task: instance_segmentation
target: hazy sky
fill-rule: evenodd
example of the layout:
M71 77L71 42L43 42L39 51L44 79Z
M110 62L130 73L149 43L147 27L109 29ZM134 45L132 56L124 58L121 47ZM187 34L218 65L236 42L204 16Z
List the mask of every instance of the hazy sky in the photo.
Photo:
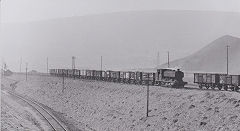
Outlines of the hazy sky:
M0 23L7 23L6 25L20 25L30 21L36 21L67 17L77 16L81 16L93 14L99 14L115 12L128 11L158 10L193 10L210 11L233 12L240 12L240 0L1 0L0 17ZM41 46L36 44L36 42L30 42L28 41L24 43L19 42L19 41L8 44L4 43L0 37L0 44L1 48L0 54L2 60L7 62L10 68L17 71L19 67L20 56L23 57L23 61L30 63L29 67L34 64L37 65L36 61L41 61L45 62L47 55L43 58L35 60L36 56L33 55L26 51L19 48L25 44L29 44L31 47L36 47ZM209 36L200 39L196 39L196 41L211 41L225 34L217 34L222 31L227 34L232 34L234 35L239 34L236 27L235 33L230 29L224 29L227 31L223 31L220 29L216 29L216 36ZM35 39L25 34L20 34L27 37L22 39ZM12 37L12 33L10 33L8 40L17 39ZM184 36L183 39L185 43L190 42ZM31 48L32 52L37 52L41 49L34 50ZM27 54L26 56L20 53L21 51ZM11 52L11 48L15 49L14 53ZM6 24L1 24L1 27L5 27ZM234 18L230 21L234 23ZM151 57L155 60L155 55ZM215 27L214 23L211 27ZM36 31L32 33L40 33ZM124 30L125 25L122 25ZM7 32L0 32L5 34ZM205 18L202 23L204 24ZM16 23L14 24L8 24L10 23ZM166 57L163 54L162 57ZM36 68L37 70L40 69L41 68ZM109 28L110 26L104 27ZM194 29L191 31L195 32ZM71 55L70 51L68 54ZM67 61L70 63L72 61ZM215 25L218 27L218 24ZM28 30L24 31L27 32ZM30 58L27 57L34 57Z
M163 9L186 10L208 10L221 11L236 12L240 12L240 0L2 0L1 14L2 18L2 22L14 22L35 21L62 17L77 16L91 14L99 14L104 13L124 11L135 10L156 10Z

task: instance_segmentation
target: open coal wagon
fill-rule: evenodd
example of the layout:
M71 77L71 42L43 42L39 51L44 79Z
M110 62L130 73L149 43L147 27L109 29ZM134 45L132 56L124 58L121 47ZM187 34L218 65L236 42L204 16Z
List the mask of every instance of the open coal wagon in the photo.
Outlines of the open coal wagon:
M224 74L206 73L194 73L194 83L198 84L201 89L205 87L207 89L211 88L212 89L218 88L220 90L224 89L225 90L231 89L233 91L237 91L239 90L240 82L240 75L230 75Z
M221 86L219 80L220 82L220 74L208 73L194 73L194 83L197 83L198 84L200 89L204 88L204 87L208 89L210 88L215 89L216 87L220 89L221 91ZM222 73L221 75L223 75Z
M142 85L148 85L146 84L153 85L155 84L155 74L157 73L151 73L147 72L149 73L143 72L142 73Z
M112 82L119 82L120 80L120 71L112 71L111 74L112 78Z

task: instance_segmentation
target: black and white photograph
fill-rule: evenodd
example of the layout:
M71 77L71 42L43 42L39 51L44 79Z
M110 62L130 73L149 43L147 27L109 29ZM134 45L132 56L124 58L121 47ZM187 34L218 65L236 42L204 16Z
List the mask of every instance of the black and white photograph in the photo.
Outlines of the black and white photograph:
M0 127L2 131L240 131L240 0L0 0L0 27L1 91L0 95L1 107Z

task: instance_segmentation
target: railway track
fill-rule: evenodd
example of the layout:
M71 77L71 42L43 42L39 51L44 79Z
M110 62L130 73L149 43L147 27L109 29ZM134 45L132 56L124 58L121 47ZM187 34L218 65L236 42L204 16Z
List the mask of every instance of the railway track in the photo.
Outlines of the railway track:
M13 92L8 91L8 93L18 98L19 99L20 99L25 102L36 110L47 122L50 125L51 129L51 130L56 131L69 131L67 127L63 124L51 113L38 103L32 100L21 96Z

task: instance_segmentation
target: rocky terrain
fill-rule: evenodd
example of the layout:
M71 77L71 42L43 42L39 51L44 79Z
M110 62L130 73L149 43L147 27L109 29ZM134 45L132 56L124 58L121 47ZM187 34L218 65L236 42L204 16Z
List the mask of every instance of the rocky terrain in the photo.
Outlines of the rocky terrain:
M240 130L240 94L236 92L204 90L200 90L196 88L176 89L151 86L150 89L150 96L149 117L146 117L146 86L141 86L94 81L66 79L65 84L63 89L62 79L57 77L41 76L34 75L30 76L28 82L24 81L24 76L20 75L15 75L10 77L19 81L16 85L15 91L21 94L32 98L47 106L60 114L75 126L79 129L88 130L95 130L99 131L104 130L172 130L185 130L189 131L196 130L207 130L211 131L220 130Z

